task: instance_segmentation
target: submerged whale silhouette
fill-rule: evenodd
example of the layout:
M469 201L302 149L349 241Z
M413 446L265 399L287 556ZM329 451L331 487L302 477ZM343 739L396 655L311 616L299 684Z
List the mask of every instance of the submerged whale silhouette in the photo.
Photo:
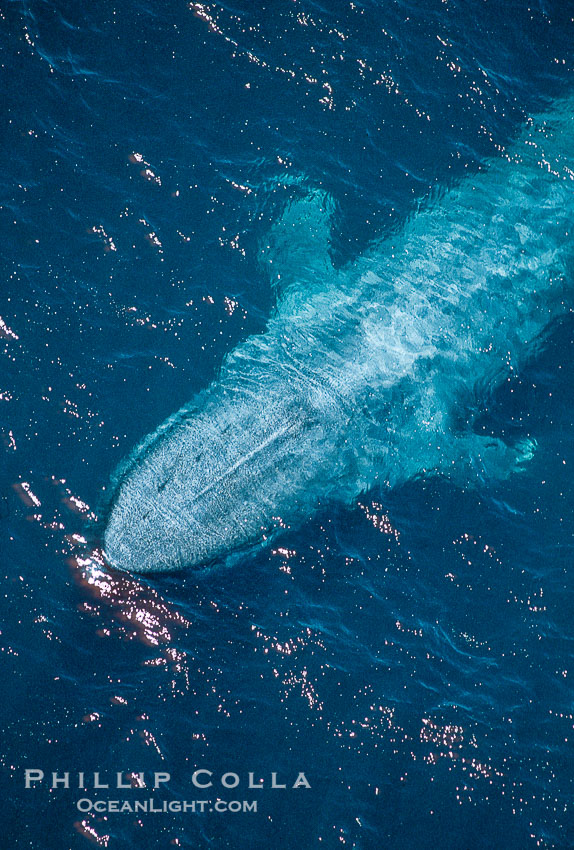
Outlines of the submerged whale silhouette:
M265 333L245 340L226 359L219 379L142 442L118 471L104 533L104 554L111 565L135 572L162 571L198 566L266 539L276 526L306 518L323 502L336 498L349 502L378 481L393 486L420 472L442 471L464 478L477 463L488 474L506 476L532 451L527 442L512 447L497 439L480 437L461 416L465 401L478 383L502 380L528 355L532 343L555 316L568 310L567 291L572 275L572 229L574 225L574 99L559 101L549 113L530 120L511 149L409 220L400 235L384 238L349 266L336 270L328 263L329 201L315 192L289 208L272 231L265 252L281 292Z

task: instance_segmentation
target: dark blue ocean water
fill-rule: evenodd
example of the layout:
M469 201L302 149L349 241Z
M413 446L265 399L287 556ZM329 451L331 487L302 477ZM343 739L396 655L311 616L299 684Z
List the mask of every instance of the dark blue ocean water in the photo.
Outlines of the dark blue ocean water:
M544 347L513 380L488 390L479 426L506 439L535 438L539 447L524 473L462 491L448 479L421 477L391 492L370 491L349 507L333 505L233 569L146 579L104 573L94 582L83 541L115 466L134 444L215 377L227 352L248 335L263 331L275 294L258 258L259 247L296 188L323 189L335 202L330 249L335 266L347 263L486 160L503 154L527 117L571 90L574 56L573 6L567 2L499 2L440 0L397 2L282 0L267 3L49 2L17 0L0 10L1 136L0 430L3 441L0 506L2 692L1 696L2 848L363 848L468 850L574 847L574 572L573 321L556 323ZM257 813L80 813L78 799L148 799L147 791L93 791L93 771L113 784L117 771L169 771L172 779L155 800L257 800ZM190 780L195 769L213 770L214 789L200 792ZM303 770L312 788L271 790L271 772L290 787ZM25 790L24 769L43 769L47 780ZM69 772L71 789L49 787L51 771ZM217 778L228 771L240 775L239 788L223 789ZM265 780L264 790L248 790L248 771ZM85 771L88 791L78 790L77 771Z

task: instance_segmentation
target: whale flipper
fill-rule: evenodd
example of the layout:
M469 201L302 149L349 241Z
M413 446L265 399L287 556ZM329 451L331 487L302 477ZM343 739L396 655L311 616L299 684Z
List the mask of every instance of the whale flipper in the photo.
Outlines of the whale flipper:
M312 288L316 287L317 278L332 282L334 271L330 258L329 251L334 204L333 200L329 194L317 188L302 196L296 195L289 200L281 216L272 226L259 255L260 261L269 274L279 302L289 298L290 294L301 294L307 287Z
M457 440L456 449L445 464L440 466L439 470L445 473L457 485L465 488L478 481L504 481L514 474L524 472L537 449L537 442L531 438L523 438L510 445L497 437L472 433L461 435Z

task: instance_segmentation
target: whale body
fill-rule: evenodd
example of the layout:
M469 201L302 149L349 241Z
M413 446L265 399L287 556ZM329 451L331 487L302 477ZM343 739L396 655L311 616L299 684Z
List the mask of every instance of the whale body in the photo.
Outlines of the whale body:
M349 502L378 482L393 486L417 474L438 471L464 478L477 465L488 474L506 477L531 451L525 443L515 446L474 433L468 402L477 387L504 380L528 355L536 340L555 317L569 310L574 214L574 98L558 101L549 112L529 120L512 148L411 217L399 234L381 239L353 263L336 271L328 262L328 199L315 192L289 208L270 234L264 255L281 290L265 333L247 339L229 354L216 381L144 440L118 470L109 504L103 540L105 557L112 566L136 572L175 570L201 566L264 540L281 525L304 520L321 504L335 498Z

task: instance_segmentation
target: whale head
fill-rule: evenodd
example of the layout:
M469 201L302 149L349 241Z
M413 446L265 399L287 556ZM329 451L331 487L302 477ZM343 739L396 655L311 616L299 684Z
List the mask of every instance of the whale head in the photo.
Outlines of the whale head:
M303 451L312 451L310 439L317 444L323 438L323 430L309 410L291 395L274 398L272 393L245 396L213 387L202 396L202 409L182 410L138 448L116 475L117 482L108 506L103 541L104 554L110 566L133 572L161 572L208 565L223 555L264 541L276 523L275 519L285 508L285 493L293 492L293 479L300 483L294 487L303 494L310 492L308 466L298 459Z
M218 555L225 522L225 513L222 517L225 482L217 480L225 445L225 432L215 433L208 414L197 416L194 411L184 410L177 413L151 438L141 444L116 474L116 483L108 505L103 543L104 555L111 566L131 572L154 572L171 571L206 563ZM229 511L233 511L233 504L227 504Z

